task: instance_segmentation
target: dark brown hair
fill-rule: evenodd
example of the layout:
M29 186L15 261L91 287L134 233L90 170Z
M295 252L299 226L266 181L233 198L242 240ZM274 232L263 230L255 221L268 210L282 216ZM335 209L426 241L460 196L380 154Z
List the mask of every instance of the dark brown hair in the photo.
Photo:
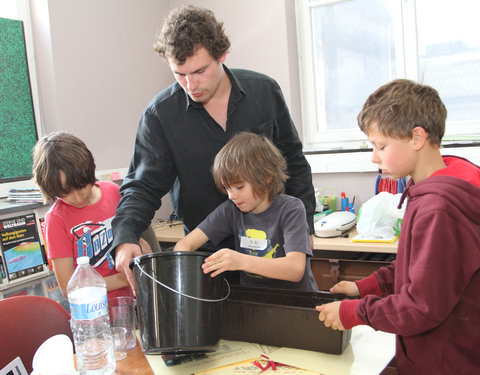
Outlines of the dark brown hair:
M38 141L33 150L33 177L43 194L46 202L50 203L54 202L56 198L61 197L67 194L72 190L81 189L88 185L96 183L95 170L95 163L92 154L86 146L84 142L72 135L64 132L54 132L44 137ZM64 188L62 185L60 171L64 173L66 179Z
M414 127L422 127L425 131L431 144L439 146L444 134L447 111L437 91L429 86L404 79L397 79L382 86L369 96L357 118L360 129L368 135L369 126L375 123L382 134L396 138L410 138Z
M168 16L154 46L154 50L162 57L167 58L172 58L181 65L201 47L205 47L211 56L218 61L223 54L228 51L230 44L229 40L224 31L223 23L216 20L213 12L204 8L195 7L190 5L182 8L174 9Z
M286 161L279 150L269 139L264 136L246 132L241 132L234 136L218 153L215 158L213 168L213 174L215 182L218 188L226 193L226 188L245 181L251 184L256 197L263 198L267 197L270 201L277 195L285 191L284 184L288 178Z

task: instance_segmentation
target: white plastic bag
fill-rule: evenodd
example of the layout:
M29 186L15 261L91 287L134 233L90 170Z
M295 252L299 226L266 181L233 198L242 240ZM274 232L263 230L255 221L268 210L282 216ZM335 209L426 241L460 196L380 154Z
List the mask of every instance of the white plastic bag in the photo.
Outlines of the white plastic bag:
M399 235L401 224L403 218L406 205L406 200L403 204L401 209L397 208L402 194L393 194L386 192L380 192L362 205L357 220L357 230L360 235L367 237L371 237L387 239L392 238Z

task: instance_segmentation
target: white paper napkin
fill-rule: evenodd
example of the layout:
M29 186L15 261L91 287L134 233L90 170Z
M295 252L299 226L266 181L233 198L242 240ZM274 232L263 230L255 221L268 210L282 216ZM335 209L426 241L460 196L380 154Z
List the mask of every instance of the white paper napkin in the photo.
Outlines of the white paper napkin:
M31 375L43 375L47 374L52 375L71 375L78 374L74 367L73 345L69 337L63 334L59 334L48 339L37 349L32 362L33 371Z

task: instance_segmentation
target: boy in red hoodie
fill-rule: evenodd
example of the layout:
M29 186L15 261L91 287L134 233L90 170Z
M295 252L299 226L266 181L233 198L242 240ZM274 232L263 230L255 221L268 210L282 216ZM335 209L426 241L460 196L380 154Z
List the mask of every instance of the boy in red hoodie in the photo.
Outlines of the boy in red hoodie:
M358 117L359 127L368 137L373 147L372 161L393 178L412 176L399 204L408 203L402 224L396 259L391 265L380 269L367 278L354 282L343 281L335 285L331 291L361 298L317 306L320 320L328 327L342 331L364 323L380 331L396 333L396 364L399 374L431 375L454 374L479 374L480 368L480 168L463 158L441 155L439 148L444 132L447 112L436 90L414 82L400 79L384 85L370 95Z

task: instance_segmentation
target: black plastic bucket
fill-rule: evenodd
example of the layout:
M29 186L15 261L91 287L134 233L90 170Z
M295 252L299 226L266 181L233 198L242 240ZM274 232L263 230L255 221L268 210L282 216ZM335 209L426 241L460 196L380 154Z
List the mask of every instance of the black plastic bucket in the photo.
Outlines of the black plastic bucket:
M204 274L201 267L209 253L197 252L167 252L147 254L134 259L129 263L135 274L135 286L137 301L137 309L140 332L140 340L143 351L150 354L183 354L214 351L220 338L222 301L228 297L229 290L224 294L224 279L222 275L213 278L208 274Z

